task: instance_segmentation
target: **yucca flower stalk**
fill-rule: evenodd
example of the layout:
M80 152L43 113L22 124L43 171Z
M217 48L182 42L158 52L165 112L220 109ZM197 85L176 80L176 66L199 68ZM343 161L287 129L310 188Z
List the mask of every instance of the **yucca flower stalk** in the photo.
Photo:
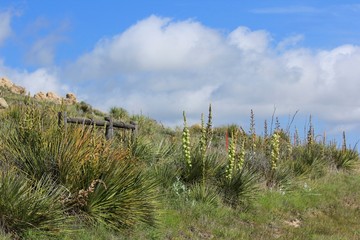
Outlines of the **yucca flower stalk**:
M228 154L228 163L226 171L226 178L231 181L232 175L235 169L236 153L236 137L233 131L232 133L232 137L231 141L229 145Z
M344 153L347 149L346 138L345 131L343 131L342 138L342 150Z
M300 143L301 142L299 136L298 130L299 129L295 128L294 137L294 146L298 146Z
M184 156L187 166L187 167L191 168L192 166L191 156L190 151L190 133L187 124L186 115L184 110L183 112L184 126L183 130L182 139L182 147Z
M268 132L268 127L267 120L264 120L264 139L267 139L269 135Z
M287 156L290 160L291 156L293 150L293 146L291 144L290 139L290 137L288 141L286 141L286 146Z
M326 131L324 131L323 138L322 142L323 146L326 146Z
M278 131L275 131L271 139L271 168L273 171L277 169L277 164L279 159L280 151L280 135Z
M201 129L200 146L200 151L202 158L205 156L207 147L206 144L206 129L204 123L204 116L205 115L201 114Z
M213 133L212 124L212 108L211 104L209 104L208 115L208 122L207 122L205 138L206 146L208 148L210 147Z
M312 117L310 114L309 121L309 129L307 135L307 142L308 146L311 146L313 144L314 140L314 129L312 123Z
M250 132L251 142L251 150L252 158L255 152L256 146L256 139L255 122L255 116L253 111L251 108L250 121L250 130L249 134Z
M238 155L238 167L239 171L241 171L243 167L245 160L245 139L244 137L241 141L240 149Z
M200 146L200 151L202 163L202 181L203 185L205 184L205 180L206 176L205 172L206 166L205 167L206 162L205 160L207 147L206 136L206 129L204 123L204 116L205 115L201 114L201 129Z

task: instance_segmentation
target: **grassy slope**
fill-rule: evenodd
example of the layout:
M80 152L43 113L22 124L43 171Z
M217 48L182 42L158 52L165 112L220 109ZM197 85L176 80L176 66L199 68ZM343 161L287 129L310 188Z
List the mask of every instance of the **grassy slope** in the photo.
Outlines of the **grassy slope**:
M351 175L340 173L342 174L332 174L320 180L308 182L298 182L305 187L299 188L290 193L285 193L265 191L260 196L252 208L246 212L237 211L222 206L217 208L202 206L192 206L188 204L177 209L169 209L164 218L163 228L159 232L159 239L243 239L360 239L359 221L360 213L360 191L355 191L360 185L360 176L356 174Z
M341 172L339 173L331 173L319 180L298 180L296 189L289 192L282 193L278 191L262 191L253 206L246 211L232 209L221 204L215 207L199 203L189 202L184 199L170 199L164 200L164 209L159 217L160 221L157 227L138 226L135 230L127 235L121 236L111 233L101 228L97 229L88 229L78 234L77 239L190 239L313 239L360 239L360 229L359 225L360 215L360 191L358 191L360 184L360 176L357 172L352 174ZM68 236L64 239L74 239Z
M143 225L138 226L134 231L122 236L110 232L102 228L90 229L83 229L75 236L64 236L64 239L360 239L360 229L359 225L360 211L360 171L350 173L332 172L317 180L297 180L292 191L284 193L277 191L262 190L251 208L246 211L240 209L235 210L220 203L215 207L200 203L186 200L186 197L164 197L162 211L159 215L159 223L157 227L153 228ZM4 97L11 103L22 99L22 97L3 92ZM0 239L10 239L5 236L0 234ZM39 239L37 235L32 239Z

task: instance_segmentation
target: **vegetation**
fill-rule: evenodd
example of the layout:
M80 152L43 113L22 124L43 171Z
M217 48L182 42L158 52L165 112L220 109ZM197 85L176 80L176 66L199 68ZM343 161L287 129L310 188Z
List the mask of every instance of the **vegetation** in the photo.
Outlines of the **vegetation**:
M360 192L356 191L360 183L358 151L347 147L344 132L342 147L337 146L322 139L316 142L314 126L310 122L305 139L300 140L296 132L292 136L288 129L282 129L277 120L274 129L269 132L265 121L263 136L256 133L254 111L250 112L250 128L247 133L241 126L233 125L214 128L212 124L213 112L210 104L206 122L202 114L200 125L188 126L185 112L183 113L184 125L182 129L169 129L142 115L130 115L125 109L114 107L110 110L111 117L124 121L135 121L138 127L136 137L126 130L116 130L114 138L107 141L104 135L105 128L79 125L58 125L56 112L67 111L68 115L94 117L104 117L102 113L83 102L73 106L59 105L36 101L32 98L15 96L5 92L5 97L11 100L11 108L0 112L0 239L220 239L360 239L358 224L360 209Z

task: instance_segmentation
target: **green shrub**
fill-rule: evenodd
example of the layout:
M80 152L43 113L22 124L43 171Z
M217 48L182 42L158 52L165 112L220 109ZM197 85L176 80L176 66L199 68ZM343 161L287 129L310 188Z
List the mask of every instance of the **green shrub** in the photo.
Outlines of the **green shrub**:
M189 200L194 200L194 201L203 203L209 205L213 206L217 206L219 205L221 201L219 193L216 187L215 187L211 185L206 185L197 183L197 184L192 185L189 191Z
M88 126L68 125L66 129L57 125L56 117L52 118L53 122L49 121L42 109L31 106L26 106L16 111L19 116L18 126L8 133L1 136L5 146L2 156L9 166L19 170L35 182L40 182L44 174L48 176L56 186L64 186L68 191L68 196L63 202L69 209L68 214L79 216L86 224L101 224L113 229L129 228L138 222L154 224L157 194L157 182L151 177L144 174L143 168L139 166L127 149L117 147L116 142L112 141L106 141L103 134L96 127ZM7 120L11 122L12 118Z
M65 210L61 201L68 193L63 187L53 184L50 178L44 177L35 182L31 181L17 171L2 171L0 177L0 227L5 232L20 237L32 228L37 231L41 231L49 236L53 236L60 235L62 231L67 231L71 230L71 218L65 215Z
M353 149L344 149L346 150L333 149L332 154L333 163L334 165L337 170L343 170L350 171L355 169L359 164L359 156L358 152Z
M93 180L87 189L81 189L75 199L76 205L80 211L79 212L84 218L89 223L101 224L115 230L132 227L139 222L143 222L152 225L156 223L155 215L157 208L156 209L157 193L156 194L157 187L156 182L148 176L143 174L132 164L125 162L114 162L113 167L103 174L102 180Z
M292 165L292 170L295 176L303 175L308 176L312 178L318 178L324 176L326 169L330 166L326 160L325 153L325 149L323 145L319 144L311 144L313 145L299 146L294 148L292 153L293 159L291 163Z
M219 190L222 195L223 201L233 207L242 207L246 208L247 206L251 205L252 201L256 198L258 191L258 177L256 172L245 167L239 171L237 171L232 174L232 178L226 178L226 172L225 167L219 172L218 183Z

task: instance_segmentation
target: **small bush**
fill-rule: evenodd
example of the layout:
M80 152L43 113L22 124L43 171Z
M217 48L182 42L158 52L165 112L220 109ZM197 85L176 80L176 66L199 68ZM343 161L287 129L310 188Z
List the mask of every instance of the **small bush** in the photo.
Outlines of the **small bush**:
M349 149L343 150L335 149L332 151L332 155L333 163L334 165L337 170L343 170L350 171L355 169L359 164L359 155L357 151Z
M231 179L225 177L226 173L225 168L221 171L219 178L218 186L223 198L224 202L235 208L239 207L243 207L245 208L250 205L252 201L256 198L258 190L259 190L257 184L258 178L256 173L244 167L244 168L238 171L234 172Z
M53 236L60 235L62 231L67 231L71 230L71 218L65 215L65 210L60 200L69 193L63 187L55 185L53 183L49 178L45 177L34 183L35 182L29 180L23 175L14 171L1 172L0 179L0 228L6 233L12 234L15 238L21 236L31 229L36 229L37 231L41 231L49 236Z

